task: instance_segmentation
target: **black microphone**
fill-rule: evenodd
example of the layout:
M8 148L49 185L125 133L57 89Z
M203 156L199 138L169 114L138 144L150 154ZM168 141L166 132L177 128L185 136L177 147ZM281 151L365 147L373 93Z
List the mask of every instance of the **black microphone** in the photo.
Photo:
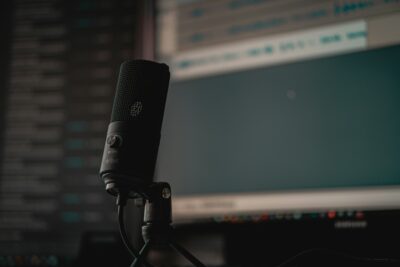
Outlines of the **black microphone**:
M122 191L133 197L137 194L141 194L152 183L160 139L160 135L170 76L168 65L144 60L132 60L121 63L120 70L110 123L108 129L103 155L100 171L100 176L104 181L108 193L117 196Z

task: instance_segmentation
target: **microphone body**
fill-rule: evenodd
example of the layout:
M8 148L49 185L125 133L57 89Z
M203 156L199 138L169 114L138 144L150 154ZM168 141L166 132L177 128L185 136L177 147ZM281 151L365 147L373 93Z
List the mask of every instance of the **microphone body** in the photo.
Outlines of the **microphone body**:
M160 139L160 135L170 75L168 65L143 60L131 60L121 64L120 70L110 123L108 129L99 176L104 180L107 192L116 196L122 191L126 192L132 196L140 194L149 186L153 179L154 172Z

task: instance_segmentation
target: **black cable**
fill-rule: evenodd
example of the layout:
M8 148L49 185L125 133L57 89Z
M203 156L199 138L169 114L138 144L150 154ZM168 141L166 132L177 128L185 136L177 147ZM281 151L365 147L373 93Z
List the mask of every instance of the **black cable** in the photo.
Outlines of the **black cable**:
M125 246L129 252L135 259L139 257L139 253L136 252L136 251L130 242L127 234L126 231L124 220L124 208L126 204L127 200L126 196L124 195L119 194L117 197L116 203L117 205L118 219L120 234L123 242ZM142 263L147 267L153 267L152 265L143 260L142 259Z
M138 253L136 253L136 251L130 243L125 229L124 218L124 206L118 205L118 219L120 234L123 242L125 246L131 255L136 258L137 256L138 258Z

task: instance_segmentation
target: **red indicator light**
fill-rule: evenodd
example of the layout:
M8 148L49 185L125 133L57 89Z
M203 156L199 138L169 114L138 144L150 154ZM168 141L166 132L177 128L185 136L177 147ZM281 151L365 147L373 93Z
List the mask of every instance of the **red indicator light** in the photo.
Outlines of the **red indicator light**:
M329 211L328 214L328 218L330 219L334 219L336 216L336 212L334 211Z
M268 214L264 214L261 216L261 220L263 221L267 221L269 218Z
M360 211L356 212L356 218L359 219L363 219L364 217L364 213Z

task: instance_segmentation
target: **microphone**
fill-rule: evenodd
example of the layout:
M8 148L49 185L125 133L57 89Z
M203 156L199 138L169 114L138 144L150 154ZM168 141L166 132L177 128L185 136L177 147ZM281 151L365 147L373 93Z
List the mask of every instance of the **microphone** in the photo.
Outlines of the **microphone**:
M104 180L107 192L117 197L118 215L118 221L122 240L128 250L135 259L131 267L152 267L145 258L150 246L168 246L174 249L197 267L206 267L188 251L172 240L172 212L171 199L172 195L170 184L163 182L152 182L161 134L161 129L170 76L168 65L144 60L134 60L122 63L120 70L110 123L108 129L99 176ZM142 236L145 243L138 253L129 241L124 222L124 207L129 198L140 198L144 201L144 216L142 228ZM141 204L138 200L137 205Z
M168 65L145 60L130 60L122 63L120 69L111 118L107 134L100 170L100 176L104 181L107 192L117 197L122 191L130 197L144 194L144 190L152 183L160 139L160 135L170 76Z

